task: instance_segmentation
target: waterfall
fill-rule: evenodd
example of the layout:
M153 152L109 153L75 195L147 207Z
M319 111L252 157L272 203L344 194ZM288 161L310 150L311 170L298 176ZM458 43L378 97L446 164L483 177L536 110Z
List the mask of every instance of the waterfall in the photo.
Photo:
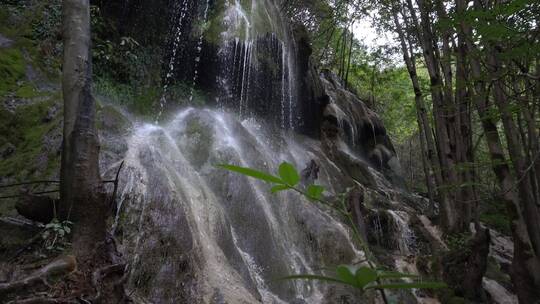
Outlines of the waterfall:
M335 155L328 151L328 144L293 132L301 126L295 41L273 0L225 0L219 12L215 10L217 2L181 0L175 9L179 11L172 30L171 50L157 116L158 122L167 106L166 96L171 85L180 82L189 83L189 95L184 102L192 102L199 83L205 83L204 91L216 101L215 108L185 108L173 116L167 115L167 122L136 124L126 144L125 169L120 185L117 212L112 230L121 242L122 250L130 264L128 288L142 302L169 303L332 303L358 298L356 291L315 281L277 279L292 274L332 274L327 270L340 264L361 263L367 257L353 241L350 231L337 214L292 192L270 193L270 187L262 182L220 169L215 165L225 163L275 172L283 160L292 163L300 170L312 162L319 164L317 182L334 194L343 192L345 186L358 185L344 162L352 162L354 168L364 167L363 174L373 179L373 186L389 200L396 194L382 173L370 167L359 151L376 148L363 146L363 140L377 146L377 138L384 135L379 126L375 134L375 114L342 89L340 94L348 94L347 103L339 102L332 92L326 111L335 116L343 140L335 143L340 152ZM409 228L407 213L389 211L400 239L398 245L402 254L408 254L413 246L414 236ZM378 214L374 224L378 240L386 237ZM361 137L368 129L372 131L367 140ZM209 62L216 66L208 72Z
M175 7L179 12L177 19L174 23L172 34L172 55L171 55L168 63L161 97L159 103L159 110L156 117L156 123L160 119L162 115L167 102L166 97L166 93L168 92L169 86L173 78L174 74L175 65L178 58L178 53L181 41L183 37L183 23L188 11L188 0L182 0L182 2L176 2L181 4L179 7Z
M283 129L294 129L297 118L297 84L295 56L295 44L292 38L287 25L280 15L279 10L272 1L243 1L235 0L226 2L219 52L220 72L217 78L218 92L225 92L217 97L219 106L231 109L238 112L242 117L247 117L261 115L275 119L276 124Z
M198 39L196 47L196 53L194 61L194 70L191 87L190 86L189 102L191 103L193 100L193 96L196 83L199 75L198 76L199 71L198 70L199 64L201 60L201 55L204 35L204 31L201 31L201 32ZM210 4L210 0L206 0L206 2L203 15L203 20L205 24L207 22L208 12Z
M325 184L337 176L326 176L324 172L335 174L336 170L324 157L319 143L284 131L278 134L251 120L238 121L235 116L215 110L189 108L180 112L168 123L163 125L143 124L135 128L129 141L120 199L120 205L114 226L132 266L129 285L134 293L151 301L162 303L210 303L216 298L231 303L287 303L294 301L318 303L332 296L327 286L320 283L304 281L276 281L277 278L296 273L311 273L322 267L363 260L363 253L353 245L348 229L327 211L293 193L271 194L266 184L214 167L219 163L229 163L272 171L283 161L288 161L301 168L313 158L322 164L320 181Z
M409 216L405 211L401 211L387 210L388 214L390 214L392 218L394 223L394 227L396 231L396 240L400 254L407 255L412 253L412 250L415 246L415 237L414 232L410 229L409 224Z

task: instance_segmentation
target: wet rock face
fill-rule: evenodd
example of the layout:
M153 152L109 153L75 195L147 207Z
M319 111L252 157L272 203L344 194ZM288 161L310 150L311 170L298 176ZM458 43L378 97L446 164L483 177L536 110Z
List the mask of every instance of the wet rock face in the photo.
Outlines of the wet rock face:
M348 145L351 151L358 154L374 168L381 170L397 184L403 184L400 179L401 171L394 149L378 116L365 105L356 95L345 89L335 75L326 70L320 75L311 59L312 51L308 35L303 25L290 25L282 18L275 1L225 1L221 0L199 1L188 0L130 1L114 0L99 3L104 14L117 23L119 34L132 36L144 45L154 45L166 50L162 55L162 82L167 86L182 85L191 90L204 92L206 102L238 113L243 117L257 117L277 128L290 129L320 139L324 121L337 126L340 139ZM179 101L172 100L166 102L174 104Z
M386 132L385 128L377 114L370 109L354 94L344 89L334 74L328 71L321 72L321 83L323 84L324 90L330 101L326 106L323 113L323 121L328 124L332 124L338 129L336 138L338 138L345 143L352 152L358 154L372 166L386 175L395 185L404 186L401 176L401 170L394 147Z
M329 180L340 176L326 160L318 142L303 137L287 138L292 134L280 133L277 141L275 132L265 133L264 129L247 121L240 123L232 116L215 111L187 109L165 126L146 125L137 126L128 140L125 169L122 179L119 197L122 202L115 227L127 256L135 266L129 284L140 296L162 303L181 301L188 303L266 303L274 303L280 299L288 303L335 303L348 298L353 304L360 297L343 288L303 281L275 281L276 278L295 273L312 273L318 268L360 261L363 254L353 244L345 226L324 210L293 193L270 194L266 184L214 167L218 163L232 163L270 171L276 168L282 160L287 160L299 167L311 163L309 178L317 178L317 183L330 184ZM312 162L320 164L317 170Z
M299 132L315 138L319 138L323 119L324 110L329 102L329 98L326 93L315 65L311 57L312 53L312 49L310 43L308 33L303 25L294 25L293 31L297 47L297 67L299 86L298 90L299 106L299 110L302 115L301 123L298 128Z
M384 173L395 185L404 186L400 164L392 143L380 118L361 100L353 93L345 89L336 75L326 69L319 73L315 67L311 57L312 51L305 28L300 24L293 28L297 51L298 95L298 107L300 115L300 123L298 131L309 136L320 138L329 149L339 162L352 164L357 167L364 167L364 171L367 164ZM361 182L368 185L372 182L366 173L356 173L361 175ZM363 164L348 159L350 154L358 154L362 159ZM350 171L357 172L362 169ZM345 164L344 168L350 167Z

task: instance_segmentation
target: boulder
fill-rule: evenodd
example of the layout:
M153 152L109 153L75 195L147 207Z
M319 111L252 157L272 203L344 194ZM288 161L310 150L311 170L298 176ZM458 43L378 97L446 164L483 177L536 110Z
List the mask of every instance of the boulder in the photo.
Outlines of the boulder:
M29 194L24 194L17 202L15 206L18 213L28 219L39 222L44 223L48 223L53 219L54 215L55 205L55 201L53 198L46 196L40 196Z

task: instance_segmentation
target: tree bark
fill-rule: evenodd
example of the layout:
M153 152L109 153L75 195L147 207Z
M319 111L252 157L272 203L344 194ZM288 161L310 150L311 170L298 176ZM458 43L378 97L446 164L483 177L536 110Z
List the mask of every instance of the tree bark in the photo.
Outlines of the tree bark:
M90 50L91 41L90 30L90 5L89 0L63 0L63 31L64 47L62 85L64 104L64 123L61 168L61 196L60 215L75 222L73 242L75 252L79 258L89 256L96 241L101 241L105 239L107 207L99 171L99 143L97 131L95 124L96 115L95 102L91 92L92 74L92 66Z

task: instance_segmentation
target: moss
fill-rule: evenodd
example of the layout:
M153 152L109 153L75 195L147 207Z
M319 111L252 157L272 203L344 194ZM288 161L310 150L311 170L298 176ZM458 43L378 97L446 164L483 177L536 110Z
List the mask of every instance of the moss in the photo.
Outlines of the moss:
M205 41L210 44L219 45L221 41L221 34L223 31L223 25L222 21L225 12L224 3L223 1L216 1L216 2L212 11L209 15L210 17L206 24L206 28L204 36Z
M39 91L32 85L27 83L25 83L17 89L16 94L17 97L24 98L32 98L37 97L41 95Z
M53 164L49 163L47 169L43 172L39 172L35 162L38 156L42 153L44 136L58 126L60 119L58 116L50 122L44 123L43 119L47 114L48 109L57 101L54 97L47 101L19 107L15 113L11 113L2 108L0 110L0 130L4 135L0 139L0 143L10 143L15 146L16 152L5 159L0 161L0 170L3 176L12 178L18 180L32 176L44 177L51 173L57 166Z
M16 49L0 49L0 96L4 96L8 93L15 90L17 86L18 81L24 77L25 73L25 64L24 59L20 50Z

